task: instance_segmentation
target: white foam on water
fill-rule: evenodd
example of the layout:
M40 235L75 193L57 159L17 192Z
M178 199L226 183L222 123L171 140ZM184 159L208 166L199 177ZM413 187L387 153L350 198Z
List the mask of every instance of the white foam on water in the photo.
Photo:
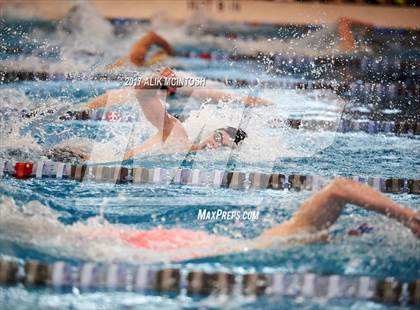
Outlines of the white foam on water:
M12 70L59 73L87 71L101 62L101 58L107 50L114 50L116 45L109 43L114 41L113 28L109 21L99 15L93 7L86 1L74 1L74 5L63 19L59 21L56 31L52 32L48 30L46 32L39 29L34 29L30 35L22 34L23 41L41 43L40 47L35 48L33 55L22 55L5 60L0 61L0 66ZM54 59L46 59L38 56L39 52L58 49L60 54L58 61ZM20 11L11 5L8 10L10 16L13 16L12 12L16 9L17 14Z
M184 124L192 140L201 133L201 139L212 133L215 129L229 126L242 128L248 135L239 150L234 152L240 160L247 162L274 162L277 158L286 157L303 157L312 156L329 146L334 142L335 137L334 133L320 133L305 131L297 131L288 127L286 120L291 116L299 114L299 118L304 118L306 114L311 112L316 114L317 109L309 110L313 104L318 105L320 115L325 110L330 112L330 119L336 122L336 127L341 116L342 107L339 100L329 101L318 100L314 101L294 91L278 90L263 90L258 95L273 102L273 105L250 108L245 108L243 104L234 102L220 103L218 105L204 104L198 109L190 112ZM225 151L211 151L211 159L220 160L227 155Z
M30 132L23 134L21 132L21 128L26 124L21 119L19 115L21 111L28 108L31 104L30 99L24 94L14 89L0 89L0 98L1 106L0 117L1 121L0 126L1 137L0 144L0 158L6 159L17 158L21 159L28 158L36 158L41 153L42 149L35 141Z
M330 145L335 139L334 133L320 133L290 129L284 121L291 117L312 118L328 113L328 119L338 124L343 106L339 99L327 92L310 93L309 97L297 91L290 90L264 89L254 94L273 102L272 105L253 108L247 108L240 102L221 102L212 105L204 99L181 99L176 103L187 111L188 116L184 123L191 142L201 140L212 133L216 129L228 126L239 127L246 131L248 136L238 150L223 150L199 152L196 156L196 160L213 161L226 161L233 155L241 161L253 163L272 162L281 157L301 157L312 156ZM56 117L60 112L75 108L71 102L62 101L52 98L43 101L34 108L34 103L21 91L13 89L1 89L0 94L2 101L2 116L5 120L2 124L2 133L1 156L6 159L22 159L22 154L27 147L29 156L32 151L32 157L24 156L30 160L39 159L43 146L38 145L30 135L35 131L40 138L46 135L46 124L57 123L58 131L66 130L69 138L58 145L55 150L63 154L60 150L71 150L77 154L86 155L92 150L93 162L120 161L126 150L140 144L157 131L147 120L138 106L137 99L133 96L129 97L126 104L137 110L139 120L135 123L121 123L97 122L93 130L103 134L102 138L90 140L79 138L92 129L87 128L74 130L60 126ZM20 110L35 111L39 114L28 119L20 116ZM223 84L214 82L215 91L227 91ZM246 97L251 91L241 90L234 93ZM52 114L42 115L42 112L56 111ZM22 129L27 127L31 129L23 133ZM171 158L176 159L179 154Z
M76 72L84 71L88 69L87 64L78 62L70 58L62 59L59 61L54 61L54 62L35 56L31 55L27 56L20 55L18 57L0 61L0 67L4 68L4 70L9 71L37 72L59 73Z
M31 247L59 257L64 257L101 262L119 262L146 263L165 262L219 254L226 252L233 246L238 247L238 242L227 238L210 235L201 232L199 237L184 248L178 249L168 248L168 241L154 238L148 241L153 243L154 250L150 250L133 246L121 239L120 234L138 232L127 226L119 225L113 225L96 217L89 219L85 222L78 222L72 225L65 225L58 220L60 213L54 211L37 201L33 201L21 206L17 205L11 197L0 197L0 239L7 240L26 246Z

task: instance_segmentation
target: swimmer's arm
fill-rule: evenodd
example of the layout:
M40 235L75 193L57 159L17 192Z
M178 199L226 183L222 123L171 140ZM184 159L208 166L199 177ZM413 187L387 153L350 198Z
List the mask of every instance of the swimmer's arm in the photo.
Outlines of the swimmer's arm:
M91 100L83 106L83 109L96 109L114 105L120 104L127 101L129 96L130 89L118 89L114 90L111 90L106 92L105 94L98 96Z
M194 88L187 88L181 90L180 94L182 95L184 94L192 96L198 98L209 98L213 101L217 102L221 100L226 101L231 101L233 100L242 102L248 106L253 106L270 105L273 103L270 101L259 97L253 96L240 96L228 93L223 91L213 90Z
M154 32L149 32L149 33L139 40L137 44L150 48L151 45L155 44L161 47L169 54L173 54L173 48L165 39Z
M153 32L150 32L144 36L132 46L130 53L127 57L132 64L139 66L143 66L145 63L145 57L151 46L155 44L161 47L169 54L173 54L173 49L171 45L164 39L160 36Z
M339 18L337 22L338 26L338 30L340 37L340 49L344 52L348 52L352 50L356 47L356 41L353 34L351 29L355 25L359 26L363 26L364 29L371 29L374 27L373 24L362 22L354 19L344 17L340 18Z
M158 132L158 133L154 135L149 138L143 143L142 144L131 149L127 151L126 152L123 158L123 160L127 160L137 155L138 154L143 153L151 149L157 145L161 144L162 140L162 132Z
M335 223L346 203L350 203L359 207L379 213L396 220L409 228L418 237L420 237L420 214L410 209L401 206L386 196L376 191L367 185L352 180L342 179L336 179L327 186L304 202L291 219L281 224L266 231L255 240L260 247L267 247L271 245L273 238L295 236L303 234L309 236L313 234L319 235L327 231L329 227Z
M85 109L95 109L102 108L108 106L120 104L127 101L129 96L130 90L134 89L136 91L135 94L141 99L149 99L149 97L155 96L155 92L150 92L146 90L160 89L164 81L164 77L160 76L152 76L146 79L142 79L138 81L137 85L132 88L109 90L105 94L98 96L91 100L82 107Z
M96 109L104 107L107 105L108 97L108 93L105 93L105 94L98 96L91 100L82 107L85 109Z

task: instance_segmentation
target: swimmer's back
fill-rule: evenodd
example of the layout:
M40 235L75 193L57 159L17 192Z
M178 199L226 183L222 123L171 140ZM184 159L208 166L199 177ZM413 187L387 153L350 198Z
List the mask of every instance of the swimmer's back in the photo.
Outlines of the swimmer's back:
M204 232L184 229L179 228L169 229L156 228L151 230L132 233L122 233L121 238L125 241L136 247L141 248L159 251L206 247L219 242L223 238L215 235L210 235Z

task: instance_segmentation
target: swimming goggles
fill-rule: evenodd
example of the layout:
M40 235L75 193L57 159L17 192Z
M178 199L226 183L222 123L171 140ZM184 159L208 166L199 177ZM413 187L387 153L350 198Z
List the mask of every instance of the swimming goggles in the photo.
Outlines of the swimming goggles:
M221 130L215 130L213 135L213 139L215 140L218 145L218 147L224 146L235 147L238 145L234 143L232 139L230 144L223 144L223 134Z

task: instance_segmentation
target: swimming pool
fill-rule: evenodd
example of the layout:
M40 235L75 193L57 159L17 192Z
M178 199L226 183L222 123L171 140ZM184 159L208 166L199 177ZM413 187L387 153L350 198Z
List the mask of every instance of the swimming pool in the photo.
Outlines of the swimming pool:
M24 181L3 174L0 185L1 206L0 259L16 259L22 264L33 259L51 265L59 261L78 268L86 262L110 264L117 263L127 268L146 265L150 268L173 268L186 271L225 272L240 277L248 273L337 275L351 278L368 277L375 279L395 278L399 281L414 281L420 278L419 241L403 226L382 216L350 206L345 209L341 218L332 228L332 240L327 243L279 247L266 250L246 250L239 253L173 261L170 253L139 250L110 238L99 239L79 238L67 232L71 224L80 234L89 227L107 228L114 224L139 230L146 230L157 227L201 230L235 239L254 238L264 230L289 218L302 202L311 195L310 191L253 188L237 189L219 186L163 183L133 184L100 183L91 180L77 181L70 179L32 178ZM208 151L196 154L154 155L141 156L123 163L126 168L144 167L149 168L236 171L246 173L259 172L268 174L277 173L288 175L368 177L419 179L420 141L416 135L397 136L384 133L374 135L362 132L342 133L333 130L327 131L294 130L278 121L290 118L326 119L338 124L348 103L330 90L304 90L257 87L231 87L215 81L215 87L243 94L256 94L275 103L270 107L246 108L236 102L213 105L177 97L167 101L169 112L184 115L184 123L189 132L197 134L205 123L207 131L224 123L242 124L250 136L237 151L222 150L216 153ZM43 151L66 140L81 144L92 139L99 150L118 149L124 137L129 136L131 145L142 141L154 131L141 113L129 107L121 109L121 113L135 113L137 122L112 122L88 120L60 120L56 117L108 89L120 87L121 83L117 81L72 80L20 81L0 85L2 103L2 130L1 161L32 162L48 161ZM235 292L229 296L219 295L201 296L187 293L185 286L176 292L138 291L129 286L121 288L81 288L76 285L63 288L4 285L0 287L0 303L21 308L75 308L79 309L102 308L272 308L353 308L372 309L389 307L378 302L351 298L335 298L295 296L255 296ZM216 79L234 79L258 77L273 79L272 75L265 76L258 63L206 63L198 59L174 58L182 70ZM258 220L241 221L229 220L205 221L197 219L201 209L249 212L258 212ZM406 193L386 194L396 201L420 212L420 194ZM346 235L346 231L366 222L372 225L375 233L355 238ZM29 118L21 116L29 111L56 111ZM121 162L107 162L108 166L120 166Z

